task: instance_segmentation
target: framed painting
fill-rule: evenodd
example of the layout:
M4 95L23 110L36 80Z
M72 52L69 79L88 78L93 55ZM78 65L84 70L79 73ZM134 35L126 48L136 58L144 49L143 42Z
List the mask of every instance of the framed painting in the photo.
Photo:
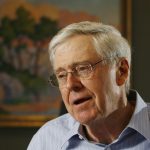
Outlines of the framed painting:
M56 117L59 116L62 100L58 90L48 84L48 78L52 68L50 67L47 49L48 49L48 44L53 36L57 33L58 30L71 23L83 21L87 20L92 21L99 21L107 24L111 24L118 28L127 39L131 41L131 0L114 0L110 1L106 0L60 0L0 0L0 126L10 127L38 127L47 121Z

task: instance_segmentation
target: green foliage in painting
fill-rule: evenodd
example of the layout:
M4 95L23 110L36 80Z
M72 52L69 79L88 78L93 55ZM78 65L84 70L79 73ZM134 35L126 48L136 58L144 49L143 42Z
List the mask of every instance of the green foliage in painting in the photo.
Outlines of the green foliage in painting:
M15 20L5 16L1 18L0 31L0 72L1 78L4 78L4 80L0 80L0 85L3 89L8 91L5 91L6 98L5 103L10 103L27 102L31 98L27 98L27 94L29 97L35 94L39 93L43 91L47 88L45 78L43 69L48 70L40 64L39 65L41 55L46 48L42 45L44 41L48 41L58 30L58 26L57 22L46 17L41 17L37 23L35 20L30 13L30 12L23 7L19 7L16 11L16 15ZM18 92L16 97L13 94L14 89L19 87ZM20 91L21 94L19 94L19 89ZM20 95L22 96L20 99Z

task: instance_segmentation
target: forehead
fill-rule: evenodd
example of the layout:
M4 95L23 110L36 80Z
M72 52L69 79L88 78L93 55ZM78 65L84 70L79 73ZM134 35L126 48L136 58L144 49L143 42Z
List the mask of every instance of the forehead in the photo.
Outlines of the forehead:
M76 35L66 40L66 41L61 44L57 46L55 53L53 66L55 70L62 67L62 68L66 68L73 65L75 63L77 63L87 61L91 61L91 62L96 60L100 57L99 56L97 53L93 44L93 41L91 36L83 35Z

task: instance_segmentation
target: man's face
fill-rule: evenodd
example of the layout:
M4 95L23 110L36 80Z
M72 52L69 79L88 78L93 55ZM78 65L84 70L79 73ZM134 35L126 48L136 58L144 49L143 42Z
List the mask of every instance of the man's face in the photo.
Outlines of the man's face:
M78 77L68 72L67 80L66 84L60 86L60 91L62 95L63 100L68 111L76 120L83 124L89 124L92 120L102 119L107 117L119 107L119 94L120 92L119 87L116 82L116 66L114 65L111 66L107 64L101 64L101 63L96 65L95 69L92 72L90 78L86 79ZM65 42L58 46L57 46L54 59L54 70L58 72L59 71L64 70L70 72L74 64L85 62L89 62L93 64L99 60L102 59L97 53L94 49L92 42L92 38L89 36L79 35L81 36L75 36L69 39Z

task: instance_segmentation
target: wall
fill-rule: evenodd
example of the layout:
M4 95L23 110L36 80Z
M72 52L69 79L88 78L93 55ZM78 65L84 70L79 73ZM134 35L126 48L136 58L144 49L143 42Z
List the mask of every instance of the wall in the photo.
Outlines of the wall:
M33 135L38 129L39 128L0 128L0 150L26 150L27 146L31 139Z
M141 95L145 100L146 101L150 101L150 91L149 87L150 81L150 1L148 0L133 0L133 20L132 31L133 35L132 38L133 43L132 47L133 51L133 87L139 91Z
M132 41L132 46L134 51L133 54L133 74L132 79L133 83L133 87L138 90L146 101L150 101L149 87L150 79L150 68L149 70L150 61L149 63L150 57L150 1L148 0L133 0L133 17L132 15L133 21L132 30L133 34ZM0 128L0 149L3 150L25 150L30 140L33 135L37 130L37 128Z

